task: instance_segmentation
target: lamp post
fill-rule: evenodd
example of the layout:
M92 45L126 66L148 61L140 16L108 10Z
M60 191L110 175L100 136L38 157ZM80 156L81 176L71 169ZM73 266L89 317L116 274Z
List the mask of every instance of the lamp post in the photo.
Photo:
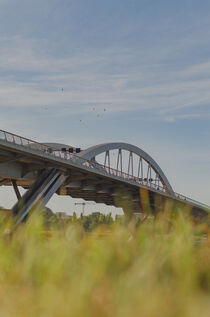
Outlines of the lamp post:
M82 215L84 215L85 207L87 205L94 205L94 203L80 202L76 203L75 202L75 207L77 205L81 205L82 207Z

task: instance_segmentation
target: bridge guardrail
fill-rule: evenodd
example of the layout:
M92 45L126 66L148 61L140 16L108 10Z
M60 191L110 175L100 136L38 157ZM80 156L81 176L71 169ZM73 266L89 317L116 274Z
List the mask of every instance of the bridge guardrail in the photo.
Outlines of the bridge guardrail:
M145 180L126 173L104 165L98 163L94 161L90 161L71 153L60 151L54 148L49 146L18 135L5 131L0 129L0 139L4 140L4 141L12 143L43 152L52 156L64 159L70 161L74 163L78 163L83 166L85 166L91 169L95 168L96 169L107 173L107 174L116 176L124 179L129 180L146 187L149 187L157 191L163 192L170 197L175 197L183 201L186 201L195 205L208 209L210 208L208 205L204 204L178 193L174 192L173 196L166 192L165 188L159 184L153 183L150 181L145 181Z
M19 145L21 145L31 149L40 151L56 157L71 161L74 163L79 163L83 166L93 169L94 168L107 173L108 174L116 176L124 179L129 180L147 187L150 187L156 190L166 193L166 188L160 185L161 184L153 183L150 181L139 178L129 174L101 164L95 161L90 161L72 153L60 151L55 148L49 146L32 140L3 130L0 130L0 139Z
M210 206L208 206L208 205L197 201L181 194L174 192L175 197L183 201L186 201L194 205L197 205L199 207L203 207L205 209L210 211Z

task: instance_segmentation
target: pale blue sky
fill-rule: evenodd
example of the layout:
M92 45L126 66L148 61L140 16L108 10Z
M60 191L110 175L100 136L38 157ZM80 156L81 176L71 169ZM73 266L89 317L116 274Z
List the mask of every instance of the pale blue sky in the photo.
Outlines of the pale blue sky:
M210 72L210 1L118 0L35 0L0 0L0 118L1 128L40 141L57 141L83 147L109 141L119 141L133 143L148 152L161 166L175 190L196 199L210 204ZM68 202L63 197L58 201L55 197L49 205L56 209L61 208L67 211L69 207ZM0 188L0 200L4 195L4 189ZM96 111L91 111L94 106Z

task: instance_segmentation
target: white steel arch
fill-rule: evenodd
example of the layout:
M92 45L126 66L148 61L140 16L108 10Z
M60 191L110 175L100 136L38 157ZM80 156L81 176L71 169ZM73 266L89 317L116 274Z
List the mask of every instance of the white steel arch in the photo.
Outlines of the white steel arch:
M105 160L104 165L106 165L106 163L110 164L110 160L109 153L110 150L118 150L118 154L117 169L119 168L121 163L121 169L122 167L122 162L119 161L122 160L121 152L124 150L129 152L128 171L132 172L133 166L133 160L132 155L133 153L139 156L140 160L143 160L142 159L147 162L150 169L153 169L160 179L167 192L173 195L175 193L174 192L167 178L160 167L159 166L151 156L141 149L136 146L126 143L118 142L114 142L116 143L106 143L93 146L87 149L82 151L79 155L81 157L90 161L95 160L96 156L101 155L99 154L105 153ZM149 174L149 168L148 170L148 176Z

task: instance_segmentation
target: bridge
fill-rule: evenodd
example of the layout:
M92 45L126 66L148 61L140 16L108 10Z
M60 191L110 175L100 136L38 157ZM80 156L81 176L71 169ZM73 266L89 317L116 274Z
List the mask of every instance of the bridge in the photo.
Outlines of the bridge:
M82 198L87 200L123 208L124 212L129 213L147 213L149 212L156 213L162 210L167 206L175 207L178 210L185 208L189 209L193 216L198 217L204 217L208 215L209 210L209 206L196 201L178 193L174 192L167 178L162 170L152 157L141 149L133 145L125 143L107 143L94 146L84 150L79 149L68 145L55 143L39 143L24 137L2 130L0 130L0 185L13 186L15 192L17 197L17 202L13 208L13 212L16 217L16 222L18 223L24 220L31 209L44 207L55 192L59 195L68 195L74 198ZM18 186L21 186L27 190L21 198Z

